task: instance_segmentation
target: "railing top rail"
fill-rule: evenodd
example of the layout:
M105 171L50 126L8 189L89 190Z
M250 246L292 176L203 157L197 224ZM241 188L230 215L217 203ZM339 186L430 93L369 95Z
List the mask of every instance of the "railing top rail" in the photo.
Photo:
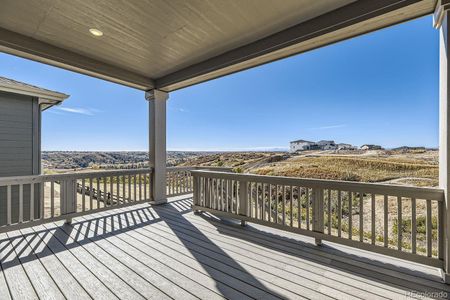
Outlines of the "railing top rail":
M230 167L203 166L205 167L199 166L175 166L173 167L167 167L166 170L170 172L171 171L183 171L202 170L207 170L225 172L230 172L234 169Z
M345 181L303 178L246 174L219 172L204 170L195 170L191 172L193 176L211 177L223 179L229 179L250 182L254 182L272 184L299 186L311 188L317 188L356 192L371 193L385 195L406 197L431 200L444 201L444 190L439 188L435 188L417 187L375 183L366 183Z
M100 171L78 172L64 173L60 174L42 175L21 176L7 177L0 178L0 186L13 185L23 184L38 183L61 180L80 179L96 178L112 176L134 175L136 174L151 173L153 169L144 168L142 169L126 169L114 170Z
M173 171L189 171L194 170L194 167L185 166L181 167L174 166L172 167L168 167L167 166L166 171L170 172Z
M232 172L233 168L229 167L207 166L199 166L195 167L195 170L205 170L209 171L224 172Z

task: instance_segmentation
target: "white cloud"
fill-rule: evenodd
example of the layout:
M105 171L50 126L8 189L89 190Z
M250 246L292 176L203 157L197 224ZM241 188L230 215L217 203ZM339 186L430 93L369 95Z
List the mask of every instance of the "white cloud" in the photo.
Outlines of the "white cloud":
M96 113L100 112L99 110L95 109L88 108L72 107L56 107L57 110L70 113L79 114L90 116L92 116Z
M189 113L190 111L190 110L185 108L179 107L175 107L170 105L170 101L167 107L168 110L170 111L184 113Z
M57 111L53 109L50 109L46 111L46 112L59 115L64 115L64 113L60 111Z
M346 124L337 124L335 125L322 126L318 127L310 128L308 129L315 130L322 130L338 128L346 127L348 125Z

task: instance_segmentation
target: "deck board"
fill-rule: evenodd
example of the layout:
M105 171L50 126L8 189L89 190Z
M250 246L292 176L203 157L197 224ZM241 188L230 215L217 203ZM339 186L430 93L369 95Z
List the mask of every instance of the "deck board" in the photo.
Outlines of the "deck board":
M282 263L291 262L285 266L286 268L291 269L296 273L305 269L309 271L311 269L311 265L295 269L291 258L288 254L295 254L300 257L305 257L310 261L316 261L327 264L339 264L332 259L325 258L321 255L318 255L318 250L314 248L314 252L308 253L311 250L304 247L287 247L281 240L264 241L260 238L257 239L258 243L262 243L265 247L261 247L256 244L252 244L251 242L243 241L243 239L251 241L255 241L254 237L252 237L252 232L244 232L240 229L236 230L227 226L223 226L220 224L216 224L217 226L222 227L220 230L222 234L218 234L218 230L204 223L205 224L201 224L203 233L210 231L214 238L226 241L223 237L225 234L233 236L229 242L228 240L229 245L224 245L221 247L236 248L235 244L245 248L244 251L253 251L258 250L265 251L272 248L277 250L273 250L266 254L265 257L279 256L279 262ZM362 271L372 270L372 266L368 266L367 268L361 268ZM182 230L183 224L180 224L180 230ZM387 287L383 285L382 290L386 289ZM341 278L345 279L347 277L343 275ZM312 269L317 271L317 266ZM405 290L399 290L401 294ZM194 219L193 223L199 221ZM161 209L157 211L161 214ZM348 267L349 263L344 266ZM284 250L280 252L278 249ZM337 270L333 269L333 273ZM359 281L357 286L360 286ZM271 248L266 248L268 246ZM373 281L371 283L372 286Z
M152 297L156 299L168 298L169 297L183 299L197 299L194 295L189 293L158 273L152 268L144 264L140 261L131 247L126 247L125 251L118 247L118 239L116 238L108 232L99 239L95 236L94 229L87 230L87 224L80 223L81 226L76 225L74 229L85 233L78 238L90 241L95 241L95 245L97 245L106 252L148 282L143 286L146 286L148 290L152 290ZM99 229L103 230L103 222L99 222L97 225Z
M10 294L8 285L7 285L5 277L3 271L3 269L0 265L0 291L2 291L1 294L1 299L6 300L12 299Z
M100 244L101 239L94 243L87 239L84 239L84 235L79 231L76 232L72 230L67 226L61 226L60 229L63 234L87 251L92 256L108 268L112 272L119 277L131 287L132 291L134 291L136 299L144 298L149 299L157 299L157 295L163 299L168 298L163 295L153 286L140 275L138 270L133 270L128 266L126 265L126 261L122 261L112 255L108 249L105 250Z
M199 223L202 228L202 233L209 232L212 236L211 238L224 249L231 249L231 251L239 252L245 255L245 253L258 252L261 256L254 255L250 258L255 259L267 264L275 260L275 266L278 264L283 265L284 268L295 274L302 274L304 270L317 274L322 282L326 282L331 280L335 285L336 281L343 283L341 284L349 285L357 283L357 288L366 292L369 286L372 287L376 282L364 280L364 278L354 277L349 279L347 274L341 271L331 268L327 268L314 263L315 260L320 263L331 264L332 260L317 256L311 255L302 249L288 248L279 240L263 243L271 248L264 248L254 244L245 241L244 238L248 240L251 233L247 232L238 232L242 229L234 230L239 233L237 238L226 235L234 235L233 228L227 228L226 224L221 230L222 234L218 234L217 230L210 226L208 227L206 222L202 222L196 219L191 223ZM298 260L288 255L297 252L298 257L304 257L308 260ZM378 292L383 292L390 286L382 285ZM183 231L186 226L180 222L178 230ZM173 217L165 217L166 222L173 222L173 227L178 226L172 221L167 220ZM310 278L315 274L307 273L304 275ZM284 251L269 250L272 248L280 248ZM405 293L403 289L396 289L401 294ZM325 272L333 276L324 277ZM157 211L161 214L163 210L159 209ZM231 238L231 242L226 240ZM394 288L389 292L394 292ZM368 282L370 285L364 284Z
M10 295L15 299L38 299L38 296L17 255L9 238L6 234L0 234L0 260L5 277L8 284Z
M180 229L175 236L168 227L161 227L147 235L149 237L161 235L157 243L165 244L169 241L176 244L179 239L177 250L184 252L184 254L202 262L203 264L207 264L232 276L250 284L258 285L258 281L271 290L282 295L288 295L290 298L303 296L310 297L317 297L324 296L316 292L321 283L311 281L299 280L295 278L295 274L290 274L288 277L277 274L277 270L268 268L268 266L259 264L259 267L257 261L253 261L249 264L243 260L239 260L235 257L231 258L223 248L210 237L205 236L203 241L194 236L182 233L183 228L178 228ZM346 299L351 298L351 295L342 295L338 298ZM159 223L154 226L164 226ZM168 223L168 218L165 218L165 222ZM208 242L209 239L215 243ZM190 256L190 252L195 253ZM284 279L289 277L289 280ZM183 227L190 227L185 225Z
M143 299L143 297L139 294L125 281L114 273L111 269L108 268L95 257L89 253L86 249L77 243L62 231L59 226L52 224L46 224L42 226L69 250L78 260L82 264L87 268L119 298L122 299Z
M215 221L206 221L196 218L189 214L185 215L189 222L201 224L205 227L201 231L212 228L214 234L219 238L225 236L231 236L236 243L249 243L253 247L259 247L262 249L275 249L277 254L287 257L292 254L299 257L304 256L312 260L317 260L331 265L348 267L355 271L359 267L358 272L366 273L366 271L372 271L371 274L378 273L382 277L390 276L389 281L399 281L404 283L406 287L417 287L422 285L428 290L432 288L450 291L450 286L438 282L436 275L428 274L420 274L414 269L429 270L434 269L433 272L437 275L437 269L425 266L420 266L414 263L406 262L411 268L407 269L389 264L389 261L395 261L400 263L401 266L406 264L396 259L390 259L386 262L386 257L380 260L381 255L375 254L370 254L364 257L352 256L347 255L339 250L327 247L317 247L312 242L306 243L284 237L294 236L292 234L278 231L265 227L264 232L256 231L250 227L246 228L249 230L236 229L236 226L231 226ZM166 212L173 215L173 211L167 209L167 207L156 208L159 214ZM344 250L349 251L348 247L342 247L340 248L348 248ZM275 237L271 232L276 233ZM264 245L262 248L257 245ZM356 251L351 248L351 252Z
M286 260L278 258L276 254L262 252L253 246L245 247L245 245L235 246L226 241L216 238L217 234L211 233L207 235L216 245L225 250L238 262L253 274L262 281L268 280L272 283L301 295L305 295L309 289L313 291L318 291L326 295L332 292L335 297L341 299L349 299L354 296L361 297L381 298L376 294L371 294L359 287L352 289L351 284L334 287L336 278L324 276L325 270L321 270L317 268L306 267L288 270L288 265ZM197 244L192 244L192 248L210 255L215 257L220 261L227 263L233 260L223 255L215 255L211 249L208 249L208 245L205 241L201 241L201 237L196 236L193 240L197 240ZM196 233L190 233L179 225L172 224L173 227L180 226L178 230L186 232L177 234L179 238L187 239ZM163 228L157 229L163 231L166 236L170 233ZM310 296L318 296L317 293Z
M220 284L217 291L227 297L243 299L250 297L269 299L273 298L277 299L276 294L272 294L269 290L262 287L257 287L258 282L249 280L239 274L228 274L223 270L227 265L216 267L206 264L202 258L198 256L194 257L190 257L174 250L168 247L168 240L160 242L151 239L140 233L142 228L137 228L124 234L126 235L133 236L135 241L140 241L141 243L134 242L137 248L148 250L155 255L159 255L162 260L167 261L173 261L173 269L182 272L187 270L182 268L181 263L186 263L192 268L203 274L203 278L210 276L214 280L200 281L204 284L209 282L208 287L212 289L214 285ZM135 220L139 217L135 215ZM235 290L230 292L230 288Z
M62 295L61 299L68 298L87 299L91 298L81 285L78 282L71 271L65 268L63 264L59 260L51 251L45 242L44 244L38 236L36 236L31 228L28 228L20 231L21 235L21 239L24 239L28 245L27 253L24 251L25 260L32 262L37 261L41 263L43 268L50 277L43 281L44 285L43 288L47 290L52 286L54 282ZM41 282L45 277L39 274ZM52 294L52 290L46 292ZM68 285L72 288L67 289Z
M121 249L128 251L150 267L164 275L167 279L176 283L188 291L202 298L209 299L225 299L221 294L222 285L220 289L216 287L218 283L194 268L189 267L184 260L175 260L172 255L167 255L168 248L163 248L162 252L160 248L154 248L154 243L146 243L146 240L136 234L134 230L126 233L118 235L114 240L114 244ZM228 291L226 296L243 297L245 296L239 293ZM197 278L198 282L190 278Z
M49 248L54 256L63 264L65 268L71 272L73 276L83 287L90 296L95 299L118 299L96 276L71 253L64 245L51 234L45 234L49 231L44 231L42 226L37 226L31 229L38 239Z
M26 240L19 234L14 235L7 233L8 237L11 241L11 245L15 252L15 254L18 258L20 263L23 267L31 283L39 298L52 299L64 299L64 296L50 275L37 256L33 252L33 250Z
M57 299L61 298L74 299L90 298L97 299L225 299L300 299L304 298L317 299L331 298L338 299L404 299L409 291L450 291L450 287L437 280L436 272L427 267L410 265L403 262L368 254L361 255L353 250L327 245L316 247L311 239L254 225L242 227L228 220L221 220L209 214L194 215L190 208L191 200L178 198L168 204L154 207L144 204L106 211L74 219L72 224L50 223L0 235L0 299L34 299L40 298Z
M330 272L323 268L310 264L298 263L294 260L289 261L286 257L279 257L276 252L269 252L259 249L253 245L245 245L245 243L240 243L238 247L223 239L212 231L211 236L211 240L222 248L230 251L235 259L239 262L250 267L255 267L267 271L280 278L286 278L301 287L302 282L313 281L320 284L315 288L325 293L329 293L331 287L335 297L347 299L353 296L376 298L379 296L388 295L388 293L384 293L385 289L383 286L378 292L382 294L370 293L367 288L372 286L353 280L346 280L347 276L337 276L338 274ZM336 287L336 281L341 281L342 285ZM302 266L295 268L295 263ZM329 276L324 276L327 271ZM261 276L266 277L262 272Z

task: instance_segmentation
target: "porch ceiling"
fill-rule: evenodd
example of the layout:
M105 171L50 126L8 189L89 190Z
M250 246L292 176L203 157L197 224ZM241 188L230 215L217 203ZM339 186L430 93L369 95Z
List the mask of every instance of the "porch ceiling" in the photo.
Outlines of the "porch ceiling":
M167 1L163 0L129 1L115 1L0 0L0 51L22 56L141 89L159 88L168 91L174 90L338 41L430 13L434 10L435 0L332 0L282 0L257 0ZM94 37L89 32L89 28L97 28L105 34L101 37Z

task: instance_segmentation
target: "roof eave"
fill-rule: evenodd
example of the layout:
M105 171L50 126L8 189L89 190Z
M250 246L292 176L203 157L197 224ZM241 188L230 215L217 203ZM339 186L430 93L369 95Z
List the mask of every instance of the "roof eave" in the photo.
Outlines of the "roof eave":
M24 86L6 85L1 85L0 83L0 90L3 91L18 94L26 95L39 98L41 100L39 101L48 102L61 102L68 98L70 96L69 95L61 93L48 91L44 91L42 90Z

